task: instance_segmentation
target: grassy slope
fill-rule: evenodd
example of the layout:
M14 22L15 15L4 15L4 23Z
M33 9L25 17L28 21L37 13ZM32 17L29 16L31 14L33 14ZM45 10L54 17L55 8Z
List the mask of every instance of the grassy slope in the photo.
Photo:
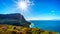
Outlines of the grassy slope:
M19 26L7 25L0 25L0 34L59 34L56 32L51 32L40 29L36 28L30 28Z

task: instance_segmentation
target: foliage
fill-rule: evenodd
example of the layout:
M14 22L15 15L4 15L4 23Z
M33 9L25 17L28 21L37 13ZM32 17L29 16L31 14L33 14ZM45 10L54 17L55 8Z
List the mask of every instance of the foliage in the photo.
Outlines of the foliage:
M7 25L0 25L0 34L59 34L56 32L51 32L42 30L38 28L30 28L19 26Z

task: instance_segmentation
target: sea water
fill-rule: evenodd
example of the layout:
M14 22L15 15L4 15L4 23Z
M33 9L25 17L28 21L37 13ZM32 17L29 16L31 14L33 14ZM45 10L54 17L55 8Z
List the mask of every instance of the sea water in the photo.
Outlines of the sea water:
M31 24L32 28L39 28L45 30L53 31L58 32L60 32L60 20L31 20L32 26Z

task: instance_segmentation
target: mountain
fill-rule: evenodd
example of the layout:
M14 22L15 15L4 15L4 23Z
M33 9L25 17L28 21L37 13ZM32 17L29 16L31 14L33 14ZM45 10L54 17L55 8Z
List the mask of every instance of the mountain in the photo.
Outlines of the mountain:
M26 18L22 17L24 16L19 13L15 13L13 14L0 14L0 24L7 24L12 25L23 26L29 27L29 25L32 24L24 19Z

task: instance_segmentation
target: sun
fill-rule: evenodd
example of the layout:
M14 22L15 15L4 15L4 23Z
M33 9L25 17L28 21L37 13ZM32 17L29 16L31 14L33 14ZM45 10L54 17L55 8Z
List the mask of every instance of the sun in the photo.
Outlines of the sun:
M22 9L26 9L27 8L27 4L24 2L20 2L20 6Z
M24 2L20 1L22 2L18 2L20 3L18 4L20 9L25 10L26 10L28 6L26 2L22 1Z
M28 7L28 3L24 1L20 1L18 4L18 5L20 9L25 11L25 9L26 11Z
M33 4L33 2L29 0L20 0L16 3L18 4L18 9L25 11L29 11L29 10Z

